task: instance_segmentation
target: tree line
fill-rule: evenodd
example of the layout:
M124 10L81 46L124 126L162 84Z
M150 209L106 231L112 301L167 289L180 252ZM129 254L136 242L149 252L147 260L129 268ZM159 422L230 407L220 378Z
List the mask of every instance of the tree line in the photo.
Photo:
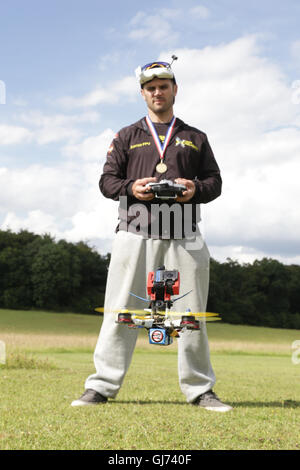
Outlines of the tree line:
M211 259L210 286L207 311L219 312L224 322L235 324L242 324L280 328L300 329L300 265L285 265L276 260L268 258L255 261L251 264L241 264L228 258L224 264Z
M69 311L92 314L96 306L103 306L107 273L110 258L109 254L103 256L84 242L71 243L64 240L56 241L50 234L38 235L25 230L16 233L0 230L0 308L15 309L40 309L54 311ZM219 313L225 323L300 329L300 265L285 265L274 259L265 258L248 264L241 264L230 259L223 263L211 259L210 284L207 311Z
M83 242L72 243L61 240L56 242L54 238L47 234L41 236L25 230L15 233L8 231L0 231L0 307L10 309L40 309L56 311L72 311L78 313L93 313L95 307L103 305L109 255L103 256Z

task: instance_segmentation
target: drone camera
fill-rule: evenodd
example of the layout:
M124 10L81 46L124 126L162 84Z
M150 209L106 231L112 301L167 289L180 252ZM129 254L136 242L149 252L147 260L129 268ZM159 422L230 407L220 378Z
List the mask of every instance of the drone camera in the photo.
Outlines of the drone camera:
M171 296L179 294L180 276L178 270L166 270L163 266L154 272L150 272L148 276L147 289L148 294L152 301L158 302L162 302L162 306L166 302L171 302Z

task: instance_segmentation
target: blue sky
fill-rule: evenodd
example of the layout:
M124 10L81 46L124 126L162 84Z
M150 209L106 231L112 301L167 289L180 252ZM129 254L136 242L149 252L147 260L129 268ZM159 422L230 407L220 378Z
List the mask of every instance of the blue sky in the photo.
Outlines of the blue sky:
M207 2L186 1L183 9L181 1L169 1L166 8L162 8L159 1L152 1L150 6L141 7L141 3L136 1L113 1L89 0L85 1L71 0L33 1L14 0L1 4L0 32L1 70L5 81L10 84L9 91L23 93L35 100L42 94L46 93L50 98L65 92L66 88L75 93L99 80L99 64L110 59L113 74L120 74L120 66L126 74L130 74L137 63L142 63L145 59L158 55L163 44L148 40L137 41L129 37L131 20L140 12L155 20L165 10L181 12L180 17L168 15L177 37L170 44L183 47L198 48L229 41L247 34L260 34L265 37L264 46L267 55L280 62L287 73L293 74L296 68L290 59L290 44L300 39L298 31L300 12L300 4L295 0L283 2L272 0L241 2L237 0L228 0ZM186 16L186 11L199 6L207 9L207 17ZM110 78L107 70L103 69L103 79ZM115 63L113 58L119 57Z
M0 227L15 230L25 228L40 233L51 232L54 236L75 241L84 239L103 252L110 250L117 214L116 204L104 199L98 191L98 180L111 139L120 128L137 120L146 113L134 75L137 66L158 58L168 60L174 52L179 58L174 67L179 86L175 114L207 133L222 172L224 188L221 198L204 207L202 227L213 257L220 260L231 257L245 263L264 256L276 258L287 263L300 262L300 227L297 203L299 198L298 181L300 138L300 37L299 29L300 4L297 0L281 2L268 0L243 2L237 0L197 1L178 1L142 3L137 1L63 0L58 1L12 0L0 6L0 83L5 85L5 103L0 101Z

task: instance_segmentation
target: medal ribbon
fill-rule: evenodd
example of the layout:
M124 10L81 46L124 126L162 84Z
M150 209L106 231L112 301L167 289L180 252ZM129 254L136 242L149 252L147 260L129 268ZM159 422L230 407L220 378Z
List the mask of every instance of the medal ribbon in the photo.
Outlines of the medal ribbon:
M176 121L176 117L174 116L169 126L163 145L162 144L159 138L153 123L152 123L151 119L147 116L146 117L146 121L150 130L160 156L161 162L163 162L165 152L171 138L174 126Z

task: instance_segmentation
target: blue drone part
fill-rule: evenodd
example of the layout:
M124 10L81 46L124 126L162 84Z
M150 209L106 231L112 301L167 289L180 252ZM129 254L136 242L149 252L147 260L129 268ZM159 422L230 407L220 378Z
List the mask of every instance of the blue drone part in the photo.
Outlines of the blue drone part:
M173 338L168 334L166 329L164 328L150 328L148 333L149 337L149 343L151 344L167 346L173 343Z

